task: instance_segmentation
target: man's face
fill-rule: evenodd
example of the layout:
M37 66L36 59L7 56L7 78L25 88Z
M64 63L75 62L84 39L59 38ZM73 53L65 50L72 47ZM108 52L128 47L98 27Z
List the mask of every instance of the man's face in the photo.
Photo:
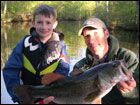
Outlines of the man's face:
M84 28L83 33L83 37L84 35L85 42L88 48L92 53L92 54L97 55L103 54L107 49L108 46L107 39L109 37L108 30L107 32L105 31L101 28L97 28L87 27L88 28Z
M36 30L40 37L45 38L46 37L50 37L52 35L53 29L55 22L52 15L51 14L50 18L48 17L44 17L46 16L40 14L35 16L35 20L34 20L33 24L36 29Z

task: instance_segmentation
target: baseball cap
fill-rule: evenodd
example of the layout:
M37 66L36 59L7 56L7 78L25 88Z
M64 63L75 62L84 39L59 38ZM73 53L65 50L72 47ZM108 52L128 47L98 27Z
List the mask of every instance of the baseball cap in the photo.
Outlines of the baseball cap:
M80 29L78 34L79 36L82 35L83 29L86 27L101 28L107 29L106 26L103 21L98 18L90 18L86 20L83 24L81 29Z

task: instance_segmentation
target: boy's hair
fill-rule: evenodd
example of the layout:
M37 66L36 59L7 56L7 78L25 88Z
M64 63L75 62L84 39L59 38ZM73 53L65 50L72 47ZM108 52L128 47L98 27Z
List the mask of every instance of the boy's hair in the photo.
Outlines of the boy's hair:
M53 16L54 20L55 21L56 21L57 15L57 14L54 8L51 7L47 5L41 5L35 9L33 15L33 21L35 21L35 16L40 14L46 16L44 17L49 17L50 19L51 14Z

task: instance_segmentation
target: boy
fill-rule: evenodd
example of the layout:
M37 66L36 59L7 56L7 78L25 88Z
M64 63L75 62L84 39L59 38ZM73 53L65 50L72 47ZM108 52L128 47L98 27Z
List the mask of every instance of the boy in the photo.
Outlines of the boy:
M55 10L51 7L47 5L41 5L35 9L33 16L33 26L30 30L31 35L27 35L17 44L12 53L5 66L3 70L3 74L6 86L8 92L12 98L13 102L19 102L19 98L15 96L12 90L13 86L21 84L21 79L23 83L25 85L35 85L48 84L56 80L65 76L68 76L69 70L69 60L67 54L65 50L65 45L62 41L62 34L54 30L55 29L57 25L57 21L56 20L57 14Z

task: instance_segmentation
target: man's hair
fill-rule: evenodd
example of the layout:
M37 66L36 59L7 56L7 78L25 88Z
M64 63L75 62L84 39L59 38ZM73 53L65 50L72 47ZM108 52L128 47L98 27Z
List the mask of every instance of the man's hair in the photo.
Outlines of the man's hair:
M35 16L40 14L46 16L44 17L49 17L50 19L51 14L53 16L54 20L55 21L56 21L57 15L57 14L54 8L51 7L47 5L41 5L35 9L33 15L33 21L35 21Z

